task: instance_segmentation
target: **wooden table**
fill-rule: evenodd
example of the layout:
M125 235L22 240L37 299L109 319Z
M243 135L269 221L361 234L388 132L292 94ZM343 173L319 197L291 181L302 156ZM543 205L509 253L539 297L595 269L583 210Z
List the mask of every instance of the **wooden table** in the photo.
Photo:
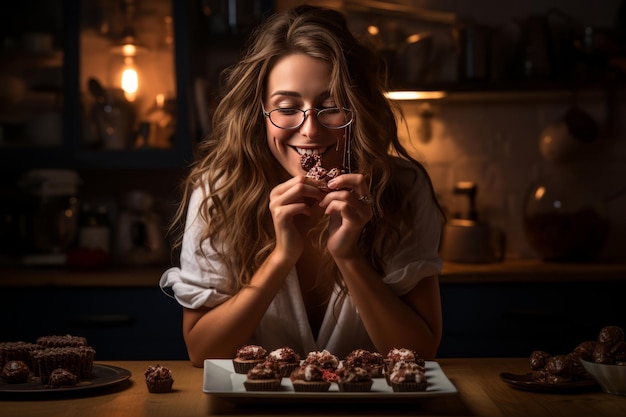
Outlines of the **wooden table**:
M371 416L463 416L540 417L544 416L583 417L609 417L626 416L626 397L607 394L597 390L572 394L560 394L528 392L512 388L500 380L499 372L524 373L528 371L527 358L486 358L458 359L439 359L443 370L459 391L457 396L425 398L409 403L332 403L302 404L298 403L280 404L235 404L202 392L203 369L193 367L187 361L162 361L158 363L171 369L175 379L173 392L165 394L152 394L147 391L143 374L147 367L157 363L145 361L97 362L103 364L119 366L132 372L132 377L124 383L86 396L84 394L35 396L16 398L6 394L0 395L0 417L104 417L130 416L135 417L181 417L233 415L244 416L337 416L348 415Z

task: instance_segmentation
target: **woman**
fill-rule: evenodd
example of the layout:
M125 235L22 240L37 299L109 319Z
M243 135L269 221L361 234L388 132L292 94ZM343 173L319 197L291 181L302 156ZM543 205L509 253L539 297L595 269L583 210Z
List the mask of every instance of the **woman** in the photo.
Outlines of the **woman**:
M162 274L161 288L171 287L183 310L183 332L191 363L201 367L205 358L229 358L244 344L259 344L270 350L287 345L302 354L324 348L341 357L357 348L386 352L393 347L411 348L427 359L434 359L440 341L442 325L438 277L442 263L437 253L442 217L426 170L411 158L398 141L396 119L385 94L375 55L349 33L344 16L332 10L303 6L271 17L257 30L244 56L227 74L226 92L213 117L213 134L201 144L202 158L195 163L185 183L184 198L176 219L183 228L180 264ZM316 179L308 178L302 159L312 160L322 172L339 166L345 173L332 179L325 190Z

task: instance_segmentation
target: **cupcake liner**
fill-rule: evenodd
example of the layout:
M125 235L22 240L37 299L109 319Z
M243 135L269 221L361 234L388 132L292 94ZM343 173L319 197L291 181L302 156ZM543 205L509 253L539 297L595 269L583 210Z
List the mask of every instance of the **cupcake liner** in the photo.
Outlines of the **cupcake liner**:
M347 392L366 392L370 391L374 381L363 381L361 382L338 382L338 386L340 391Z
M278 391L281 385L281 380L277 379L270 380L246 380L242 383L247 391Z
M235 373L240 374L245 374L257 364L263 362L263 360L258 360L240 361L233 359L232 362L234 370Z
M427 386L427 382L404 382L400 383L391 383L391 386L394 392L413 392L426 391Z
M282 377L288 378L293 370L297 368L300 365L297 363L286 363L282 364L278 364L278 368L280 373Z
M173 382L173 378L168 380L158 380L154 381L146 382L147 387L150 393L163 393L170 392L172 388Z
M292 381L292 385L295 392L321 392L328 391L331 385L331 382L321 381Z

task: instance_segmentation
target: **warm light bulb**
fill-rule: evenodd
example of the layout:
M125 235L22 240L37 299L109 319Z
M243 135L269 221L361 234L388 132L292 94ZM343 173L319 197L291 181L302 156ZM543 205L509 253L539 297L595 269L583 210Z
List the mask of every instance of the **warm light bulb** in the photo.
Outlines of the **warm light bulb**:
M124 94L128 101L132 102L136 99L137 93L139 86L139 81L137 71L135 67L133 57L125 57L124 62L124 67L122 71L121 78L121 87L124 92Z

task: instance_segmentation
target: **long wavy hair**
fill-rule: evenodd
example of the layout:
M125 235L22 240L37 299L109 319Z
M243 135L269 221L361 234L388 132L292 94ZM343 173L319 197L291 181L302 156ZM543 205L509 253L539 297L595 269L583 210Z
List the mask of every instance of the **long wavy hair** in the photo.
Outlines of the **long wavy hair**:
M171 227L179 232L175 247L180 246L190 194L198 187L204 192L199 214L208 224L201 236L200 248L209 241L227 268L236 291L248 284L254 274L275 246L275 236L268 202L271 189L281 182L281 173L265 139L265 121L260 108L267 78L275 63L285 55L301 53L327 62L331 68L330 93L337 105L352 109L356 117L349 131L351 144L350 163L353 171L363 174L368 181L375 215L363 231L359 244L375 269L383 274L386 259L392 253L401 235L411 228L405 227L417 203L406 199L395 177L413 172L397 172L398 166L391 159L398 156L410 161L428 178L424 167L409 155L398 139L396 117L391 103L384 95L386 82L376 54L352 35L343 14L333 10L309 6L299 6L287 12L273 15L255 30L239 62L224 73L224 94L212 117L212 134L199 144L199 155L182 187L182 200ZM325 248L327 237L327 219L313 229L321 233L315 243L323 256L319 276L331 276L345 297L347 290L339 271ZM430 193L436 201L429 178Z

